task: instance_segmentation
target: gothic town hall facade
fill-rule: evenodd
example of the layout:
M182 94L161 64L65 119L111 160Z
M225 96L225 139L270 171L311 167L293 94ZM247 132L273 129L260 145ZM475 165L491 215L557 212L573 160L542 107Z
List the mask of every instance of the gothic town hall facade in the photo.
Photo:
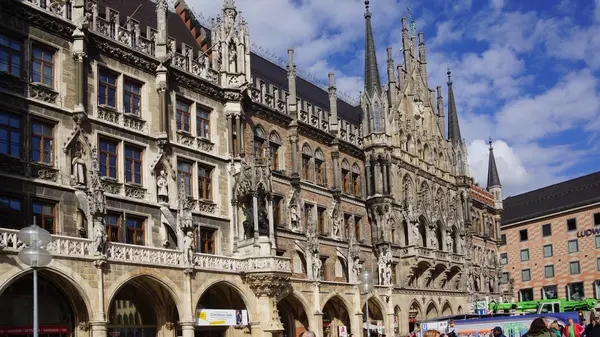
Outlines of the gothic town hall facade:
M491 145L488 187L480 188L469 176L466 146L461 136L451 76L448 71L446 114L441 86L429 89L425 40L402 20L402 60L392 60L392 48L387 51L386 83L381 82L368 0L365 7L365 82L360 104L350 104L337 97L334 73L329 74L329 88L323 89L297 75L293 49L288 51L288 65L279 65L251 51L251 35L233 0L224 0L222 14L210 25L201 25L184 1L148 0L5 0L0 2L0 242L0 336L32 326L32 272L16 256L25 245L16 237L19 229L35 223L52 233L54 241L47 246L54 260L39 271L40 333L50 336L214 336L293 337L310 328L320 337L340 335L340 326L355 334L362 334L368 304L368 323L388 335L406 335L419 320L467 312L471 303L482 299L499 300L497 250L502 194ZM197 309L247 310L247 323L228 326L197 326ZM365 267L373 272L375 285L366 304L358 288L358 275Z

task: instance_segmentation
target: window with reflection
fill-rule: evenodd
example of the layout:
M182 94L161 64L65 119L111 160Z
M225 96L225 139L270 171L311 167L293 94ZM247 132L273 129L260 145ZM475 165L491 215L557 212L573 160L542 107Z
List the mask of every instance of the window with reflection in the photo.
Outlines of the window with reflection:
M0 33L0 72L4 72L17 77L21 77L22 55L22 41L15 39Z
M98 104L114 108L116 108L117 77L117 75L107 70L101 69L99 73Z
M141 116L141 89L142 85L138 82L130 79L126 79L124 84L123 93L124 108L124 112L139 117Z
M31 75L32 77L32 82L37 83L41 83L49 87L53 87L54 52L48 48L34 45L32 48L32 59L31 63L32 71Z
M191 179L192 175L192 164L181 160L178 164L178 190L182 184L185 191L185 195L189 198L193 197L192 196L192 189L191 185L192 183Z
M21 143L22 139L21 126L21 119L19 116L0 111L0 154L16 157L21 157Z
M107 233L107 237L109 241L114 242L119 242L120 240L120 229L121 215L119 214L114 213L112 214L107 214L105 217L105 222Z
M53 165L54 161L54 124L32 119L31 150L31 157L32 161L38 162L50 165Z
M191 132L190 119L191 104L178 99L176 103L176 124L177 130L188 132Z
M256 159L264 160L265 158L265 150L266 136L264 130L261 126L257 126L254 130L254 155Z
M32 214L35 220L36 225L45 229L52 234L56 233L56 221L55 203L43 201L33 201L32 206Z
M130 244L139 245L144 245L144 225L145 219L137 217L127 216L127 228L126 243Z

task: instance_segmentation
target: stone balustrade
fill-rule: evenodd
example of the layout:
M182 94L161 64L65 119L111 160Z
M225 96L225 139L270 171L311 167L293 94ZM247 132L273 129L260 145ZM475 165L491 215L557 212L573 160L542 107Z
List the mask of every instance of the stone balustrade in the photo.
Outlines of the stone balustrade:
M254 257L240 258L196 253L193 257L193 268L200 270L208 270L232 273L291 273L291 264L289 259L271 256L267 257ZM106 249L105 256L108 262L125 262L131 264L148 265L169 267L190 268L185 262L181 251L168 249L109 242ZM52 235L53 241L45 248L55 257L63 257L94 260L103 256L97 253L94 241L89 239L57 235ZM0 228L0 252L9 252L16 253L25 246L17 237L18 230Z
M35 7L53 14L66 20L72 20L72 2L68 0L26 0L25 3Z

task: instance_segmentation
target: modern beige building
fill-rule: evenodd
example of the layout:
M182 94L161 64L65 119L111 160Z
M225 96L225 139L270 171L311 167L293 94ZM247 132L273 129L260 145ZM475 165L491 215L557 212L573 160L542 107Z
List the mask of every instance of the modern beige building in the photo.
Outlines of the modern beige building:
M309 327L320 336L338 336L341 326L358 335L364 326L365 300L357 288L358 272L366 267L376 273L375 288L369 299L369 322L387 334L407 335L415 320L465 312L472 301L499 297L495 257L501 201L500 183L485 190L474 185L468 173L466 147L460 133L452 81L448 72L448 136L441 87L429 90L424 37L403 19L403 60L396 65L388 48L387 84L382 85L377 66L368 0L366 6L365 92L358 105L338 98L333 73L325 90L298 76L291 49L288 64L279 64L251 51L249 30L232 0L225 0L221 16L208 30L182 0L170 5L167 1L8 0L0 2L0 173L3 185L0 191L0 335L28 334L31 326L31 271L16 258L23 246L16 232L33 221L53 234L53 242L47 247L55 259L40 271L40 323L42 335L105 336L296 336ZM247 310L249 323L199 327L197 310Z
M503 266L502 280L514 301L521 301L558 298L570 300L580 300L586 298L600 298L600 198L600 172L591 174L507 198L504 202L505 210L502 221L501 233L500 261Z

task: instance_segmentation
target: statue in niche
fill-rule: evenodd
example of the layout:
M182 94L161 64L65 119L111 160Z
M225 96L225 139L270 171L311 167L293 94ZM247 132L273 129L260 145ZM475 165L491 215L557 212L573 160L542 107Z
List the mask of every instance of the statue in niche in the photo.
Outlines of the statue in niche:
M291 229L294 230L298 230L300 229L299 222L299 215L297 203L296 205L295 203L290 206L290 215Z
M193 256L194 252L193 241L193 231L189 230L186 234L183 239L182 249L183 251L183 261L185 265L192 265L193 263Z
M161 203L167 204L168 202L168 186L167 175L165 170L160 170L160 172L156 179L157 187L158 202Z
M343 221L342 217L336 214L336 216L332 219L333 221L333 237L336 238L341 238L341 230L343 225Z
M413 286L414 281L415 277L415 272L414 268L410 268L407 274L404 279L404 287L408 287Z
M254 235L254 220L253 209L251 206L245 209L245 220L243 221L244 237L245 239L249 239L253 237Z
M259 226L259 235L269 235L269 221L268 214L267 210L263 207L259 208L258 216Z
M84 151L81 144L78 144L74 152L74 156L72 160L72 180L77 187L81 187L86 186L87 182L86 175L86 164L84 158L83 160Z
M447 232L447 235L446 248L448 252L453 253L453 246L454 242L452 237L451 232Z
M322 261L320 259L319 253L317 251L313 256L313 261L312 265L313 273L313 277L316 281L317 280L321 279Z
M422 225L418 222L413 222L415 223L411 226L412 228L412 235L414 244L417 245L419 242L419 226L421 226Z
M237 73L237 58L236 45L233 40L232 40L229 45L228 51L229 65L229 72L232 73Z
M106 227L104 223L104 216L98 216L94 218L94 243L96 250L95 255L104 255L105 250L107 241Z

